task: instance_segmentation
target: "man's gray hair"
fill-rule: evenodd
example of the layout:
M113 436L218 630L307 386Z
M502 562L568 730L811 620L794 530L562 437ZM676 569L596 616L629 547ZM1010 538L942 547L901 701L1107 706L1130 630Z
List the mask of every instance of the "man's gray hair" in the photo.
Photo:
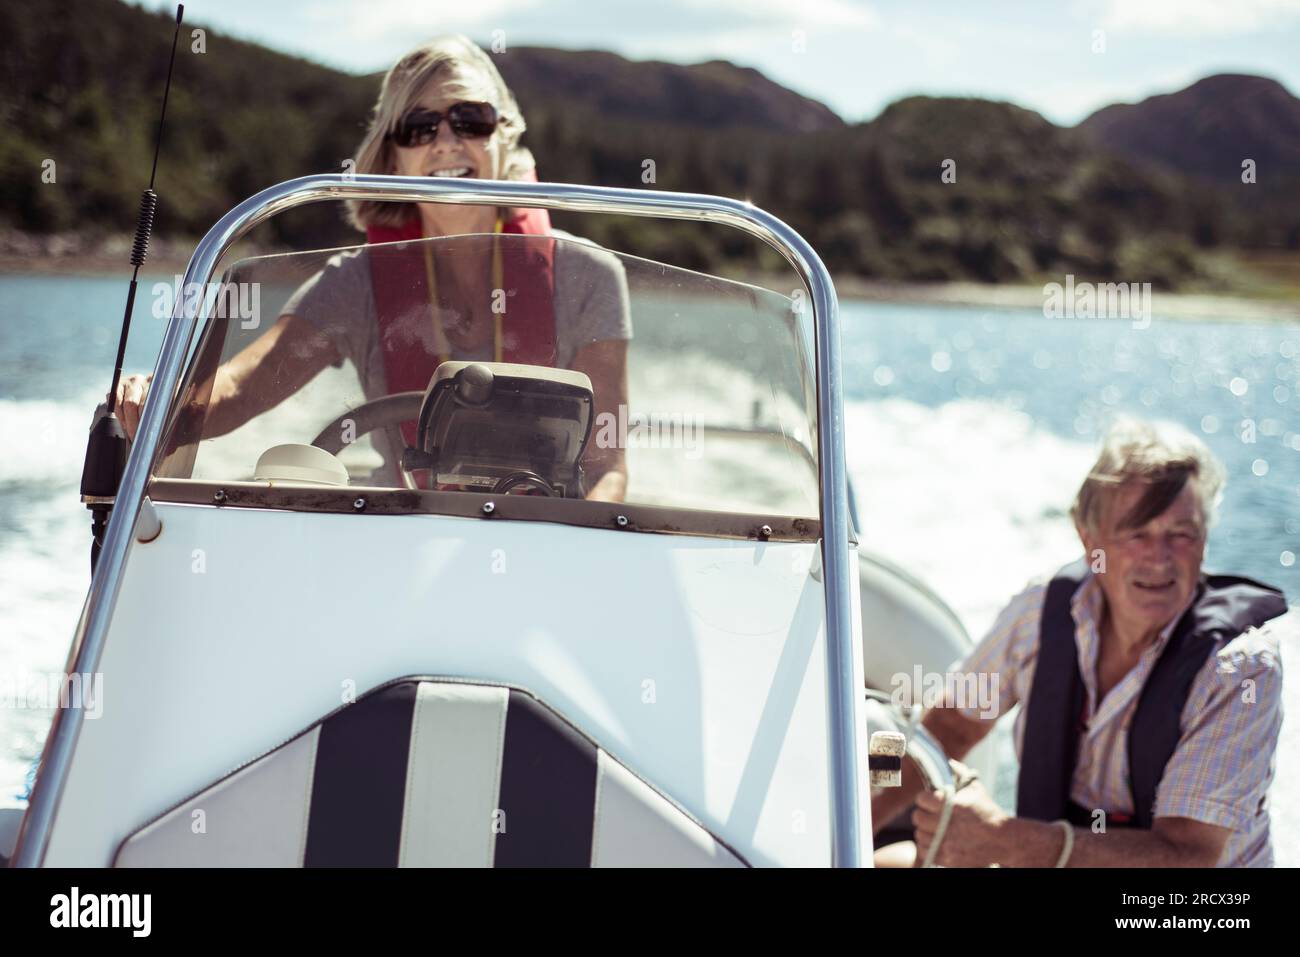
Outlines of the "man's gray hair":
M1120 529L1136 528L1165 512L1190 481L1196 490L1205 527L1213 525L1226 479L1226 472L1222 464L1199 438L1181 426L1167 422L1151 422L1124 416L1115 421L1105 436L1099 457L1078 491L1070 512L1076 524L1092 534L1099 531L1113 492L1130 481L1142 482L1148 488L1128 515L1117 517L1113 527Z

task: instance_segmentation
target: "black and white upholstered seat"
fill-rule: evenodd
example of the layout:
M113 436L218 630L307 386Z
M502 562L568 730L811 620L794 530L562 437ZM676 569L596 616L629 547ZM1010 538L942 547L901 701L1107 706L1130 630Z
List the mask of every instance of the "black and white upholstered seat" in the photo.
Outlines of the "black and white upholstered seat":
M747 866L741 858L674 803L647 784L532 694L506 686L435 678L404 678L381 686L323 718L282 745L211 784L127 837L116 852L114 866L456 866Z

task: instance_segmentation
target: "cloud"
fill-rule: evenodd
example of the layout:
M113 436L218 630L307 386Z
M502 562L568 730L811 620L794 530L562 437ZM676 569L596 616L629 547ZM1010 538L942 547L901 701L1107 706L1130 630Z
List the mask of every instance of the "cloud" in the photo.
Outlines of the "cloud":
M1107 0L1101 22L1108 29L1136 32L1146 31L1184 35L1212 36L1258 32L1300 19L1300 0L1159 0Z
M374 70L382 67L420 40L442 32L463 32L484 43L497 31L503 31L507 44L609 49L631 56L663 59L680 62L728 56L751 60L759 51L788 47L794 30L805 30L809 38L873 29L880 23L871 6L861 0L804 0L796 5L783 0L612 0L599 4L584 0L486 0L470 4L412 4L407 0L371 0L364 4L330 0L313 4L303 12L323 59L355 65L360 50Z
M820 28L846 28L871 29L880 23L870 5L859 0L803 0L795 5L786 0L686 0L686 5L700 11L726 9L738 21L743 18L775 25L781 24L796 28L803 24L813 24Z
M946 67L961 55L962 47L959 39L946 37L932 30L915 27L905 23L898 23L889 30L890 35L902 44L915 47L921 54L927 67L934 69L940 69Z
M311 4L301 11L302 17L316 27L333 31L319 35L337 37L352 45L386 44L398 41L412 47L419 39L442 33L455 32L479 34L507 26L514 18L535 16L541 9L541 0L477 0L472 4L413 4L406 0L369 0L364 4L334 1Z

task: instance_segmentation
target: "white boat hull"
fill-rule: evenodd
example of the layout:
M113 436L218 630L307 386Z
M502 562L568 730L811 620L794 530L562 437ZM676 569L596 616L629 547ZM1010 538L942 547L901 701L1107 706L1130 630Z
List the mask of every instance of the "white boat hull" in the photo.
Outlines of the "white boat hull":
M343 700L399 676L423 674L500 681L532 691L755 865L827 865L830 848L822 587L816 576L816 544L717 540L673 535L619 534L567 526L430 516L357 516L157 504L163 532L149 544L133 543L101 665L105 680L102 718L84 721L44 863L51 866L107 865L121 841L146 821L336 708Z

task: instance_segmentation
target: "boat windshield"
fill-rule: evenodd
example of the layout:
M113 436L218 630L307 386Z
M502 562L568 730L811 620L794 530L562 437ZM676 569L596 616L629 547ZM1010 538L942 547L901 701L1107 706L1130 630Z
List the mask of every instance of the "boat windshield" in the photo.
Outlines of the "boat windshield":
M628 256L558 232L552 236L475 234L241 259L208 289L184 292L207 297L206 319L172 410L155 477L207 482L268 482L288 489L319 484L447 492L541 495L715 511L811 517L818 515L811 299L794 271L758 286Z

